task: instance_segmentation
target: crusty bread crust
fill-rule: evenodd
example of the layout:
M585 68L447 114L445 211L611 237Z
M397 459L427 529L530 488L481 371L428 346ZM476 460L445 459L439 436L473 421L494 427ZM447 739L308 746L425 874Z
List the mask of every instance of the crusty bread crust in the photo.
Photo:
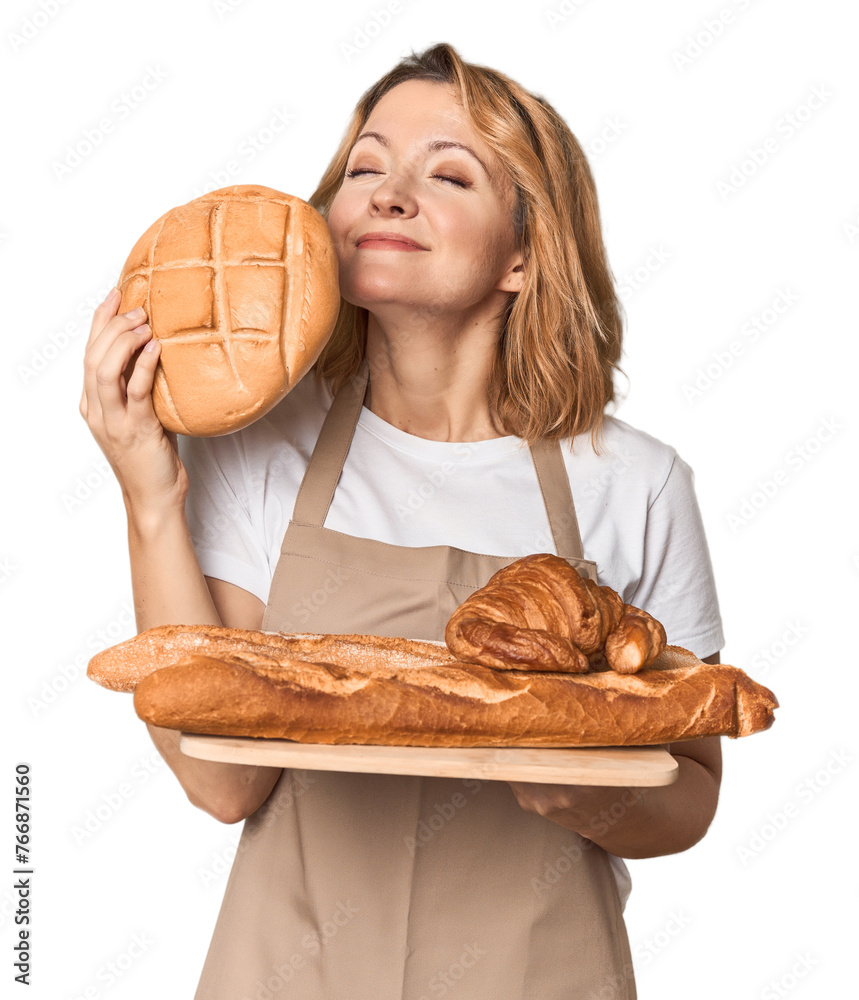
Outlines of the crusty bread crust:
M128 640L99 652L89 662L87 672L90 679L111 690L131 692L143 678L160 667L176 663L188 654L208 655L217 658L234 654L258 654L283 658L329 662L355 668L374 669L381 666L429 666L458 663L456 658L441 644L396 638L361 635L331 635L267 632L211 625L165 625L151 628Z
M162 215L137 241L123 267L118 284L121 291L120 312L143 306L155 340L162 344L151 397L157 417L168 431L197 436L218 436L246 427L274 407L310 369L331 335L341 305L336 252L325 219L303 199L260 185L236 185L213 191Z
M270 633L207 625L152 628L93 657L87 675L112 690L135 690L134 705L139 717L155 725L193 732L291 739L304 742L434 746L610 746L658 744L711 735L744 736L770 727L777 702L772 693L733 666L704 664L688 650L669 645L650 667L628 676L607 670L578 674L543 671L500 670L457 660L442 646L429 642L364 635L323 635Z
M133 704L140 719L158 726L207 734L280 738L313 743L476 747L481 746L610 746L662 744L710 735L744 736L770 727L777 702L772 694L733 666L704 664L688 651L672 646L665 650L672 663L626 675L605 671L583 674L531 671L499 671L475 663L433 662L418 652L401 654L401 663L345 666L335 662L311 662L262 654L188 655L174 665L157 669L137 685Z

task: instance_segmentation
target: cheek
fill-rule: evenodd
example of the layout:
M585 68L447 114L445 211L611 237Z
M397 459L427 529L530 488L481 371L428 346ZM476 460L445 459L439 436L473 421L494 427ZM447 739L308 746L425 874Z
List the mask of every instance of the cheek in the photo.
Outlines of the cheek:
M342 203L336 199L332 203L329 209L327 220L328 227L332 235L336 240L342 231Z
M504 235L494 227L475 220L472 224L460 226L451 236L457 248L457 256L462 263L463 271L471 280L480 283L497 279L498 271L506 262L509 251L508 243Z
M343 242L347 236L351 225L351 221L354 217L354 209L353 200L341 189L332 202L328 214L327 223L335 243L339 244Z

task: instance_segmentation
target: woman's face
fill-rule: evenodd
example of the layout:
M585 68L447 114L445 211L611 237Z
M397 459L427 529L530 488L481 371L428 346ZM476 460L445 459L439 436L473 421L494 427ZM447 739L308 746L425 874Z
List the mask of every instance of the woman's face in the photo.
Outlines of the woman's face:
M439 314L503 308L510 293L521 288L522 270L510 274L510 267L521 262L511 218L516 196L489 148L475 134L449 85L420 80L403 82L380 99L351 150L342 184L330 207L328 221L338 256L342 298L377 314L405 306ZM376 241L363 239L369 233L385 233L412 239L421 249L409 248L391 239ZM467 145L470 151L445 144Z

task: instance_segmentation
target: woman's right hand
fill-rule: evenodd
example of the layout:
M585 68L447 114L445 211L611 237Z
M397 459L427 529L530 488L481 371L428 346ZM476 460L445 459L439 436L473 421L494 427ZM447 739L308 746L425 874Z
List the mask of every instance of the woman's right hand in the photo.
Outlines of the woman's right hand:
M95 310L84 358L84 383L80 412L117 477L127 509L140 513L161 513L178 507L183 509L188 487L187 473L178 455L175 433L166 432L155 413L151 395L161 346L153 337L143 309L116 315L122 295L114 289Z

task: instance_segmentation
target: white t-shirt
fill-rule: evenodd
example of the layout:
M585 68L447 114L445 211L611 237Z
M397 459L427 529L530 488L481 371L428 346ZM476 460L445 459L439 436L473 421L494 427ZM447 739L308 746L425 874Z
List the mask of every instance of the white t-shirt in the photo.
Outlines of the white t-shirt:
M324 526L340 532L402 546L447 545L474 552L508 557L555 550L529 449L520 438L511 436L469 443L426 440L399 430L364 407ZM645 609L664 624L669 644L683 646L703 658L723 649L723 635L710 559L689 466L667 445L615 418L607 418L602 455L595 455L587 434L576 437L574 452L562 441L562 452L575 503L586 558L597 562L598 581L615 589L626 602ZM266 604L282 541L306 466L333 397L326 381L318 382L312 371L270 412L242 431L216 438L179 437L179 452L191 478L186 510L191 536L203 573L245 588Z
M402 546L447 545L474 552L508 557L555 550L529 449L520 438L511 436L469 443L429 441L401 431L364 407L324 526L339 532ZM615 418L607 418L601 455L594 454L588 434L576 437L574 453L562 442L562 452L575 504L585 557L596 562L599 582L615 589L627 603L643 608L663 623L670 644L682 646L703 658L721 650L724 642L712 569L690 469L673 448ZM216 438L179 437L179 452L191 478L186 510L191 536L203 573L245 588L266 603L283 539L305 469L333 397L326 380L318 383L312 371L270 412L242 431ZM608 853L623 908L631 890L631 878L623 860Z

